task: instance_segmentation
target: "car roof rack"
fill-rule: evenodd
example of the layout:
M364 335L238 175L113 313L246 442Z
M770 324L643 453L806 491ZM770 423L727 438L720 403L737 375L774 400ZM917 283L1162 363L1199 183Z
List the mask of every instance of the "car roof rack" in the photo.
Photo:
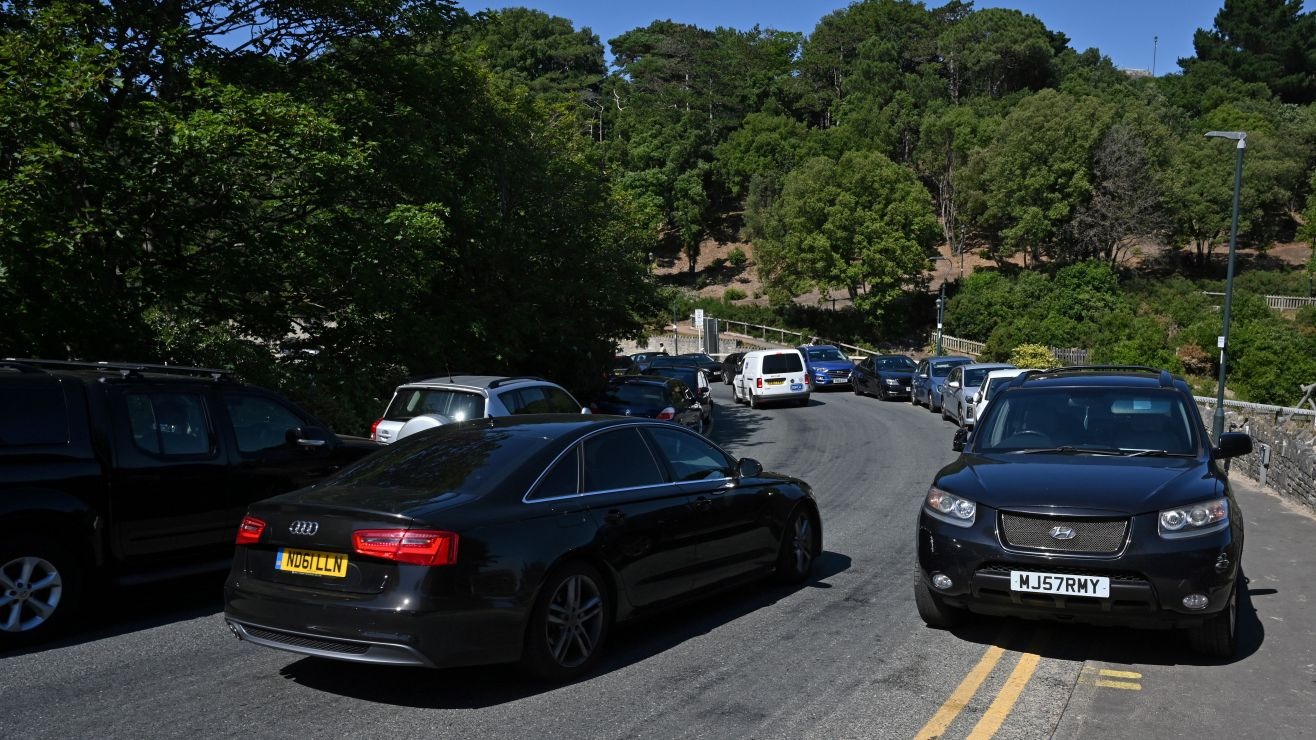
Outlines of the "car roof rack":
M1047 375L1075 372L1110 372L1114 371L1135 372L1144 372L1156 375L1160 386L1168 388L1174 386L1174 377L1168 370L1139 365L1119 365L1108 364L1104 365L1082 365L1043 370L1032 370L1021 373L1010 385L1023 384L1027 379Z
M549 382L543 378L536 376L511 376L492 381L488 386L489 389L493 389L515 382L527 381L540 382Z
M139 363L69 361L22 358L4 358L0 365L17 368L25 372L44 372L43 368L60 369L87 369L109 371L116 371L125 376L138 375L145 372L202 377L208 376L217 381L232 378L233 370L176 365Z

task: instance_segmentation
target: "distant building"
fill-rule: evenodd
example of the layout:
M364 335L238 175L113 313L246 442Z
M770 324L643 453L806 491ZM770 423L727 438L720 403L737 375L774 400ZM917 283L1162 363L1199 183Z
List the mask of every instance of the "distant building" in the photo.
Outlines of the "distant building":
M1131 78L1141 78L1152 77L1152 74L1150 70L1138 68L1123 68L1119 71Z

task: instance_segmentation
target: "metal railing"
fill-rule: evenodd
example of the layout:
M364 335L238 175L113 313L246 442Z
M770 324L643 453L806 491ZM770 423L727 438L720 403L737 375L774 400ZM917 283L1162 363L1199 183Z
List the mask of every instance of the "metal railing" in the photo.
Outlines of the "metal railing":
M1269 306L1273 309L1280 310L1296 310L1305 306L1316 305L1316 297L1272 295L1266 295L1265 297ZM1202 294L1207 296L1223 298L1225 294L1221 292L1217 292L1203 291Z
M943 352L968 355L977 359L984 353L985 343L958 337L943 334L942 339ZM1049 347L1047 348L1058 361L1066 365L1079 365L1088 364L1090 357L1090 351L1080 348L1065 348ZM930 335L929 344L936 345L936 332Z

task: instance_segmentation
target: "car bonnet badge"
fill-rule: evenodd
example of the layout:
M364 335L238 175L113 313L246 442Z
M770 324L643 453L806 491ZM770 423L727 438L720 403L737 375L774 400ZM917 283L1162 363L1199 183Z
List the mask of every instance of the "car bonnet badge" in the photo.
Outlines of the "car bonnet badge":
M291 523L289 527L289 533L296 535L304 535L308 536L316 534L318 530L318 522L302 520L298 520Z
M1073 539L1076 535L1075 531L1073 528L1065 526L1057 526L1050 529L1049 533L1051 537L1057 540L1068 540Z

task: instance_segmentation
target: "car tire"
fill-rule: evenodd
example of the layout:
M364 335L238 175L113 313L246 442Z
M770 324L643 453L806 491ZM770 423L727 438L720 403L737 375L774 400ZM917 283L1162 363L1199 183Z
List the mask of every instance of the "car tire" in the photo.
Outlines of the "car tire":
M547 681L560 682L570 680L588 671L597 660L604 646L612 621L612 607L611 596L599 571L585 562L572 561L553 571L544 583L529 620L521 663L523 669L534 676Z
M1218 658L1227 659L1235 656L1237 649L1237 596L1238 588L1237 583L1230 595L1229 601L1225 609L1206 619L1201 625L1188 629L1188 639L1193 652Z
M751 392L749 390L747 403L750 408L756 410L760 408L760 404L752 390Z
M857 397L861 397L864 395L860 388L860 384L856 381L852 383L852 390L853 394Z
M78 559L57 543L46 538L21 536L0 546L0 598L5 602L0 607L0 648L33 644L50 638L69 624L77 613L83 585L83 575Z
M920 617L928 627L939 629L949 629L955 627L963 620L964 610L947 605L941 597L934 593L925 581L919 567L915 564L915 599L916 607Z
M784 583L799 584L807 579L820 550L817 523L811 511L804 505L799 505L791 514L784 529L778 555L775 573L776 580Z

